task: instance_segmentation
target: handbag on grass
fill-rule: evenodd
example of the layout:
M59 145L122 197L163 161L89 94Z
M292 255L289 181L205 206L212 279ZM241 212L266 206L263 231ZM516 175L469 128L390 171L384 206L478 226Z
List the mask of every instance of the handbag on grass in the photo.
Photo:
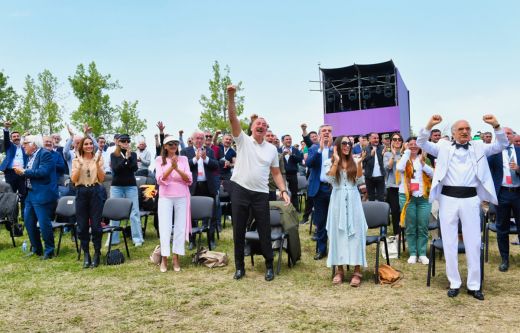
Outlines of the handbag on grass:
M106 261L107 265L118 265L124 263L125 259L124 255L123 254L119 249L114 249L116 250L111 250L111 251L107 253L107 256Z
M149 258L150 258L151 262L156 265L160 265L161 259L161 252L160 245L157 245L152 252Z
M396 286L396 285L399 281L403 279L404 275L403 273L386 264L382 264L384 265L380 265L378 271L380 284L383 285L387 285Z
M210 268L227 266L228 262L228 257L226 253L219 252L215 251L208 251L207 249L203 248L199 251L198 256L198 263L204 264L205 266ZM194 257L197 258L197 256Z

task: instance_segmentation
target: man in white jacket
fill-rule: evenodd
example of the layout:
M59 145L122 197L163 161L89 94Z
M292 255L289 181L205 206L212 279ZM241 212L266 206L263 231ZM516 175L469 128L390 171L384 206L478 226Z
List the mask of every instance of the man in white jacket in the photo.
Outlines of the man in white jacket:
M428 141L432 127L440 123L443 118L439 115L432 115L425 128L420 131L417 141L417 145L426 152L437 157L435 170L430 193L430 201L439 200L439 216L445 256L446 260L446 271L450 286L448 293L448 297L456 297L462 284L458 268L458 223L461 222L468 269L467 287L468 293L479 300L483 300L484 296L481 289L480 253L481 239L480 202L487 201L496 204L497 200L491 175L486 157L501 152L508 144L507 138L494 115L485 115L482 120L492 126L495 132L496 138L494 144L486 144L481 141L471 141L471 128L468 122L464 120L456 121L452 127L453 142L442 140L436 143Z

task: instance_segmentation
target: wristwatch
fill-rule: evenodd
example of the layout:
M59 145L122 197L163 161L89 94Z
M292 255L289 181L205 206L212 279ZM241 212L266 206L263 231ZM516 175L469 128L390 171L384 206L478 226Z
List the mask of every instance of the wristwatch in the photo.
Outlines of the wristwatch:
M280 193L281 197L282 196L284 192L288 194L288 191L286 190L282 190Z

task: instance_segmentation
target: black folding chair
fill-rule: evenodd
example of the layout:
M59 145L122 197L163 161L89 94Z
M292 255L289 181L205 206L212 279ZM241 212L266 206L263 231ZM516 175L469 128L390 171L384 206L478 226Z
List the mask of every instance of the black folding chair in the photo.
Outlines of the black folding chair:
M57 229L60 230L56 256L58 256L60 251L61 243L65 228L70 227L75 243L76 250L79 254L79 246L78 246L76 222L74 219L76 214L75 207L75 203L76 197L72 196L64 196L59 199L57 205L55 212L55 216L54 221L51 222L53 231ZM58 222L59 217L64 218L64 221Z
M210 231L209 224L213 218L214 214L214 199L210 197L200 196L191 196L191 220L197 224L194 228L192 226L191 235L198 235L197 246L195 261L198 265L198 257L201 247L201 239L202 233L206 232L207 234L208 247L210 251L211 249L210 237L209 233ZM206 219L206 220L210 221L208 225L204 225L202 221Z
M125 198L109 198L105 203L103 208L102 217L107 220L124 221L129 221L132 208L132 200ZM112 245L112 237L113 233L119 231L123 236L124 241L127 255L130 260L130 256L125 231L125 227L123 227L120 222L120 226L114 226L108 225L102 228L102 233L109 233L109 245L105 262L108 258L108 253L110 253ZM79 254L78 257L79 260Z
M270 209L271 242L277 242L278 244L277 251L278 249L278 259L276 275L280 273L283 250L285 240L289 241L287 233L284 232L283 227L281 223L281 212L277 209ZM259 235L257 230L252 230L247 232L246 233L245 238L247 242L254 243L260 243ZM254 267L254 251L250 251L251 263ZM288 252L288 266L292 267L291 257ZM289 244L287 244L287 248L289 248Z

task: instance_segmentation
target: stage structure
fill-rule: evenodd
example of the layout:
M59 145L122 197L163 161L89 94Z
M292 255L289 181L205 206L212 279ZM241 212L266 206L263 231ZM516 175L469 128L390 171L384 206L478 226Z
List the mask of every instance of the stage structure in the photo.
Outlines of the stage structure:
M389 133L400 131L405 140L410 134L409 92L392 60L382 63L367 65L360 65L356 64L347 67L328 69L320 67L321 81L321 88L323 92L324 106L324 123L333 125L333 136L366 134L370 132Z

